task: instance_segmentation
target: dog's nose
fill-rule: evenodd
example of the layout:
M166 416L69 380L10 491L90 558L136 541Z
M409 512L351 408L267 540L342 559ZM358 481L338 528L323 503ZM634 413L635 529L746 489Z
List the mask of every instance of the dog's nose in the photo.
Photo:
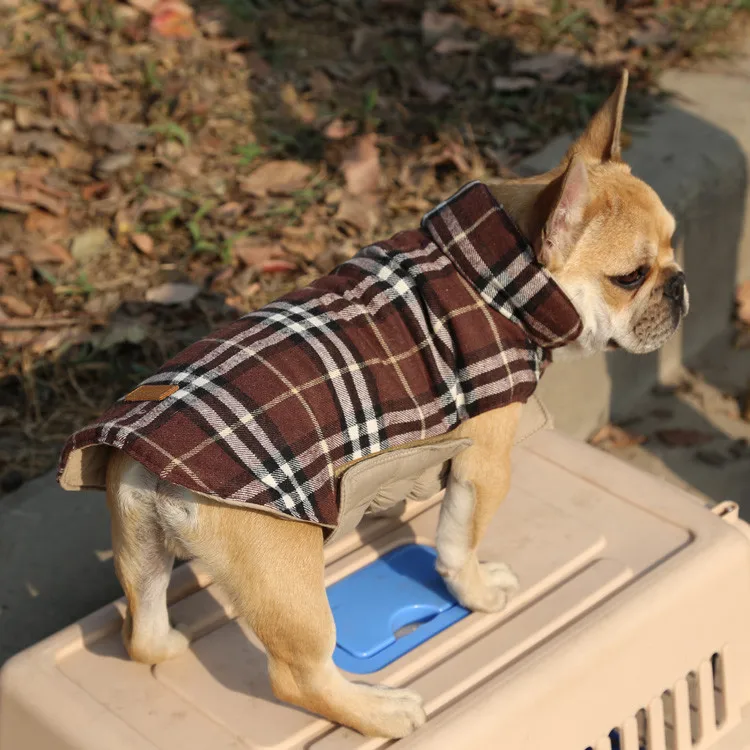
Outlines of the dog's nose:
M684 272L681 271L676 273L665 283L664 290L665 296L677 303L682 304L684 298L685 286L686 285Z

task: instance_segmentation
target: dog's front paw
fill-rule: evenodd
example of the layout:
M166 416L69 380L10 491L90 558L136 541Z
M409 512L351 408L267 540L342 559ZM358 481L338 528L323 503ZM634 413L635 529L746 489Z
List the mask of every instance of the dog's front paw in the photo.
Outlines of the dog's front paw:
M403 738L425 723L426 716L420 695L410 690L357 684L354 686L359 690L357 710L358 721L351 723L357 730L366 735L393 738Z
M504 591L509 597L517 592L520 587L520 583L518 578L511 568L507 564L500 562L485 562L480 564L480 573L486 584L490 588L495 588Z
M158 635L151 633L133 632L131 622L128 616L122 632L123 641L129 654L133 660L143 663L153 665L177 657L189 648L190 641L187 635L176 628L170 628L166 633Z
M473 611L488 612L498 612L505 608L510 598L519 589L519 579L507 564L499 562L478 563L468 565L458 574L445 576L446 585L462 606Z

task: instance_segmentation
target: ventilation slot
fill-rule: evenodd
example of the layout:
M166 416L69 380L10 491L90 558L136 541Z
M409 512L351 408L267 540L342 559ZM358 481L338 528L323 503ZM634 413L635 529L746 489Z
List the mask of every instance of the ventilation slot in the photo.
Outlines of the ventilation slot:
M696 670L692 671L618 727L586 750L686 750L695 747L705 739L710 739L725 725L727 712L726 699L725 660L721 654L715 653Z
M724 660L721 654L715 653L711 659L712 674L714 689L713 693L714 699L714 708L716 727L718 728L722 727L726 719L726 704L725 683Z
M701 720L702 716L699 703L698 684L698 675L694 672L690 672L687 678L689 703L690 707L690 727L691 741L694 746L701 738ZM711 679L710 692L712 699L714 690L713 679Z
M663 693L661 697L666 750L676 750L675 741L676 728L675 727L675 703L672 691L668 690Z

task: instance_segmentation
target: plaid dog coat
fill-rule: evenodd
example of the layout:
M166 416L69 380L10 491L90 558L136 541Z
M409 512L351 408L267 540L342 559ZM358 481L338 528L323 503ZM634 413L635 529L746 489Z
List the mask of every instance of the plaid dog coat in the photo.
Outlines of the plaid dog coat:
M326 276L246 316L186 348L93 423L72 435L63 449L57 478L68 489L103 488L110 447L121 449L163 479L219 501L254 505L281 515L331 528L339 522L338 488L342 471L359 459L430 438L438 438L475 415L530 398L550 357L550 350L576 339L582 324L571 302L535 259L531 248L486 186L474 181L424 217L421 230L403 232L366 248Z

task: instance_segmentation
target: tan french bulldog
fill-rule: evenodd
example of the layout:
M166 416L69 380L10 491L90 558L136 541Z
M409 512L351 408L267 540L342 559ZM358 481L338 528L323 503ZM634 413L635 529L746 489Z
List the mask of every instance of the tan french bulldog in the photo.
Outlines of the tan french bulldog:
M233 598L238 610L266 647L271 685L279 698L368 735L398 738L418 728L426 719L420 696L408 690L353 684L334 666L335 629L324 586L323 535L319 527L200 498L178 486L165 483L123 452L115 452L107 470L107 498L111 510L115 567L127 597L129 613L122 633L132 659L151 664L171 658L188 647L186 636L170 626L165 599L174 556L199 558ZM656 350L671 336L688 310L688 294L670 242L676 223L651 188L633 176L620 155L620 130L628 77L624 72L618 87L556 169L535 178L506 180L493 192L533 246L538 259L573 303L583 323L583 332L559 353L585 355L616 346L637 354ZM507 492L510 481L510 454L522 404L514 403L467 420L449 434L471 438L473 444L453 459L436 538L439 570L453 594L467 608L485 612L501 610L518 584L512 571L500 562L480 562L475 552L489 522Z

